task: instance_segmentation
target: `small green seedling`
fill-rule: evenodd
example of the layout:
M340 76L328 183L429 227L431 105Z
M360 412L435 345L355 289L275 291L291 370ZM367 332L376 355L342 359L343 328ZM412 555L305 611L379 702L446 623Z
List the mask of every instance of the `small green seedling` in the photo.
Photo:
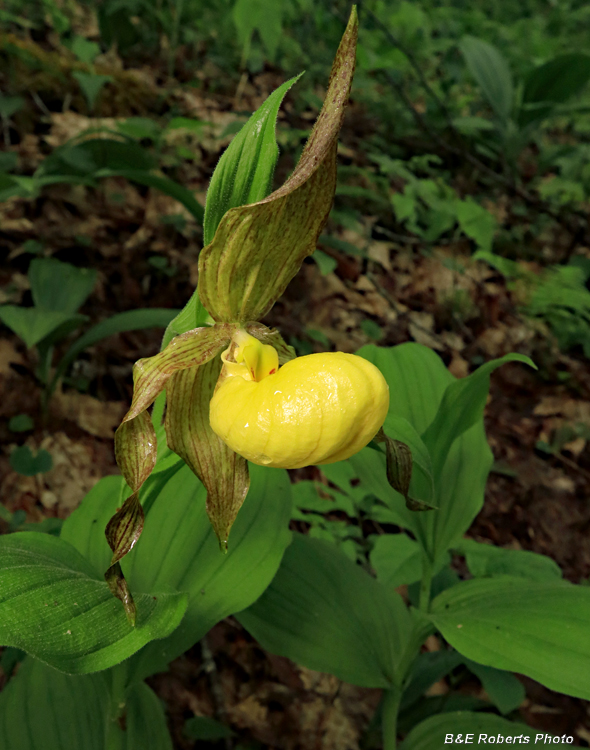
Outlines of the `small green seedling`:
M85 333L72 343L54 369L53 362L55 347L87 322L88 317L77 312L92 292L96 279L96 272L88 269L81 269L53 258L35 258L30 265L28 274L33 302L32 308L9 305L0 306L0 320L16 334L30 348L36 348L38 357L37 376L43 387L42 403L45 410L51 396L67 369L84 349L115 333L157 326L167 326L177 311L157 308L131 311L118 314L89 328Z

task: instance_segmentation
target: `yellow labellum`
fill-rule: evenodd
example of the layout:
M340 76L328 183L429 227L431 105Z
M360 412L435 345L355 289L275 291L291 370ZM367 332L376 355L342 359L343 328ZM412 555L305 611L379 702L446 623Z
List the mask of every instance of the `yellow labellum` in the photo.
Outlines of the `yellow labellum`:
M233 339L239 345L234 354L236 362L232 364L224 355L225 370L210 404L210 424L213 431L234 451L256 464L281 468L297 468L313 464L326 464L346 459L360 450L374 437L384 422L389 406L389 388L381 373L373 364L358 356L339 352L308 355L291 360L279 368L275 350L243 332Z

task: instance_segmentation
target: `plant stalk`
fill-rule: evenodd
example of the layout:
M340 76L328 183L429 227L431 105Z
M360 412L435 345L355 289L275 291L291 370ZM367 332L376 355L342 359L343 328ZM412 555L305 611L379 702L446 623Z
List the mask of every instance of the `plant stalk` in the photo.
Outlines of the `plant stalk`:
M395 686L384 693L382 707L382 723L383 745L383 750L396 750L397 744L397 725L398 715L402 692L399 687Z
M128 662L124 661L110 670L111 683L110 688L110 703L106 735L105 750L123 750L126 746L126 740L125 733L120 723L120 718L124 715L126 700L128 673Z
M431 586L433 574L433 564L427 553L423 549L422 554L422 575L420 587L419 602L419 608L421 612L428 613L430 606L431 590Z

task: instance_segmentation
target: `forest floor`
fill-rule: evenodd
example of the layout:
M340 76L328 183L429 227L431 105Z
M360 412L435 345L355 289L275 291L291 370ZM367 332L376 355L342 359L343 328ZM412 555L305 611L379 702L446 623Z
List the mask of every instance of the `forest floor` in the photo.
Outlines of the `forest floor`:
M529 355L539 366L538 372L516 363L495 371L484 420L495 462L487 487L485 504L468 535L506 548L531 550L553 557L571 582L587 582L590 576L590 450L584 437L572 438L550 454L537 449L538 440L553 445L565 426L590 423L590 369L580 353L562 354L542 323L528 320L519 312L517 291L485 264L471 262L468 244L442 245L421 253L420 244L390 238L375 215L366 215L364 236L328 227L344 241L365 246L365 256L350 257L328 246L321 249L337 261L335 272L326 275L309 259L264 322L318 350L324 349L307 331L319 331L335 349L352 352L372 341L384 347L413 339L436 350L456 377L466 376L480 362L514 351ZM97 189L67 185L52 186L33 202L15 198L0 204L0 303L31 304L26 270L32 256L22 249L27 239L42 242L45 254L99 271L97 287L81 311L94 323L122 310L146 307L182 307L195 287L201 228L170 198L119 179L107 179ZM6 328L0 328L0 492L8 511L24 510L28 521L67 517L100 477L118 472L113 456L113 434L132 397L132 363L159 350L162 330L117 334L84 352L75 365L72 377L85 380L87 392L64 386L51 400L49 419L44 424L40 412L41 389L35 377L35 355ZM233 618L226 619L166 672L149 681L166 704L176 748L189 750L195 743L182 735L183 723L194 714L213 716L228 723L243 740L254 740L270 750L355 750L359 745L378 703L381 691L356 688L264 652ZM184 132L181 146L194 150L194 160L176 166L176 178L192 189L203 204L208 180L228 137L219 137L238 111L254 111L275 84L272 76L263 75L241 86L237 97L173 90L166 95L182 115L211 123L198 135ZM115 100L103 103L104 118L95 121L72 111L41 111L26 133L19 133L10 147L32 171L48 151L91 126L113 124L110 118L150 114ZM519 716L538 730L573 735L575 745L590 746L590 709L587 703L555 694L523 676L528 695ZM53 469L43 476L23 477L11 470L8 457L15 444L25 443L34 449L45 448L53 456ZM342 163L354 163L363 115L353 104L342 133ZM26 434L8 430L9 418L24 413L34 418L36 428ZM380 326L379 338L370 339L360 325L368 319ZM278 164L277 185L294 166L287 156ZM461 688L481 698L481 688L475 680ZM430 693L443 696L450 688L443 680ZM288 102L281 121L293 123ZM555 232L555 255L559 256L559 234ZM154 266L153 257L167 260ZM433 637L428 648L440 646Z

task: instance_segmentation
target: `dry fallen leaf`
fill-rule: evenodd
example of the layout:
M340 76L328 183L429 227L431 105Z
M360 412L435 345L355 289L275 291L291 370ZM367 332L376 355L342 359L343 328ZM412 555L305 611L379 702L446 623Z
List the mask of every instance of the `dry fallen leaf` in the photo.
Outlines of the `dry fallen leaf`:
M0 375L9 375L12 371L10 364L24 364L24 360L17 351L13 343L6 339L0 339Z
M52 410L63 418L73 421L82 429L92 435L103 438L113 438L115 430L118 426L126 409L125 402L102 402L88 395L74 392L56 392L52 401Z

